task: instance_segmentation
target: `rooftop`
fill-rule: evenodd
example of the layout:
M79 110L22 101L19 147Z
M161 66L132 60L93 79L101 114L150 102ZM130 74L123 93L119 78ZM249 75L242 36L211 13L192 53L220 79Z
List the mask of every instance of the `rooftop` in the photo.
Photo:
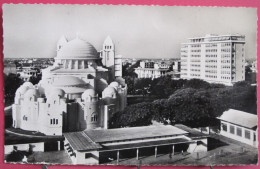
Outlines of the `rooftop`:
M219 118L221 120L228 122L245 127L249 128L253 128L257 126L257 115L256 115L241 111L232 109L228 109L230 110L224 112Z
M90 139L84 132L73 132L69 133L63 133L64 137L68 140L73 149L81 151L79 150L92 150L102 148L99 144L97 144Z
M143 139L166 136L172 136L177 135L188 134L189 133L185 131L173 126L169 125L159 125L157 126L146 126L140 127L120 128L116 129L100 130L91 130L83 131L95 142L99 142L97 143L104 142L109 142L125 140Z
M170 143L184 142L188 141L183 135L189 134L187 132L182 130L176 127L169 125L158 125L160 126L155 126L133 127L129 128L109 129L103 129L89 130L78 132L64 133L65 138L66 138L74 149L79 151L86 150L91 150L98 149L102 148L107 149L124 148L136 146L147 146L151 144L163 144L163 142L167 143L172 142ZM154 140L156 142L142 140L142 143L135 143L130 141L141 139L150 139L155 138L159 139L162 137L170 137L172 136L183 136L183 138L171 138L162 140L158 142ZM117 141L128 141L123 144L113 145L113 142ZM101 146L100 144L111 144L110 146L108 145Z

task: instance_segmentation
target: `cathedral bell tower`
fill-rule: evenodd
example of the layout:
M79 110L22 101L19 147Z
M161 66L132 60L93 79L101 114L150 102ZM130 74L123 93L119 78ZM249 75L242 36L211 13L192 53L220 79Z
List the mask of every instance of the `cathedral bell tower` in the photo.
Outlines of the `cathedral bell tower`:
M102 62L105 67L109 68L111 72L110 75L110 81L112 81L115 77L115 46L111 38L108 36L105 40L103 44L103 48L101 52L101 54Z

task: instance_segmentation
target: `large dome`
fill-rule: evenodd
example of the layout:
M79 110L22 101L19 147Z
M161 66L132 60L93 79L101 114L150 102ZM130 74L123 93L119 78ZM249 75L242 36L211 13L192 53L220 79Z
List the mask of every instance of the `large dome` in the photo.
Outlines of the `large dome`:
M54 80L52 86L53 84L53 87L61 89L65 91L65 93L70 94L82 93L87 89L91 88L92 86L89 84L80 79L80 78L72 76L65 76L55 79Z
M85 86L87 85L86 82L85 82L79 78L74 76L65 76L58 78L54 79L53 85L56 86Z
M57 54L57 58L62 59L96 59L98 58L98 54L97 51L94 46L87 42L83 40L77 38L77 39L72 40L68 42L59 50Z

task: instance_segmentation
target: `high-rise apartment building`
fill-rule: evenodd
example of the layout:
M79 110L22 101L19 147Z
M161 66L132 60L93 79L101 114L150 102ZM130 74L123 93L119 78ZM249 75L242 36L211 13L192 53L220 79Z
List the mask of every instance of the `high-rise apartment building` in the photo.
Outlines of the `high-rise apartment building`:
M196 78L199 79L214 83L222 83L227 85L231 85L236 82L245 80L245 36L237 35L207 35L204 37L189 38L189 42L181 44L181 78L188 79Z

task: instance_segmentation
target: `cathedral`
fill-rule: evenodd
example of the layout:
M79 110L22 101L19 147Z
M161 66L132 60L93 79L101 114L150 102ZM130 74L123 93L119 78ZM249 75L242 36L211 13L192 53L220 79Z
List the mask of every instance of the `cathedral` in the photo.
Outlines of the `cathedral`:
M93 45L77 37L69 42L63 35L57 43L57 55L54 64L47 68L42 70L42 78L38 84L34 85L29 82L26 82L16 90L15 101L12 107L13 127L24 130L41 132L46 135L61 135L65 132L84 131L82 130L100 128L105 129L109 128L109 120L115 112L123 110L127 104L127 85L122 77L122 61L120 56L115 56L115 46L111 38L108 36L104 42L102 51L98 52Z

